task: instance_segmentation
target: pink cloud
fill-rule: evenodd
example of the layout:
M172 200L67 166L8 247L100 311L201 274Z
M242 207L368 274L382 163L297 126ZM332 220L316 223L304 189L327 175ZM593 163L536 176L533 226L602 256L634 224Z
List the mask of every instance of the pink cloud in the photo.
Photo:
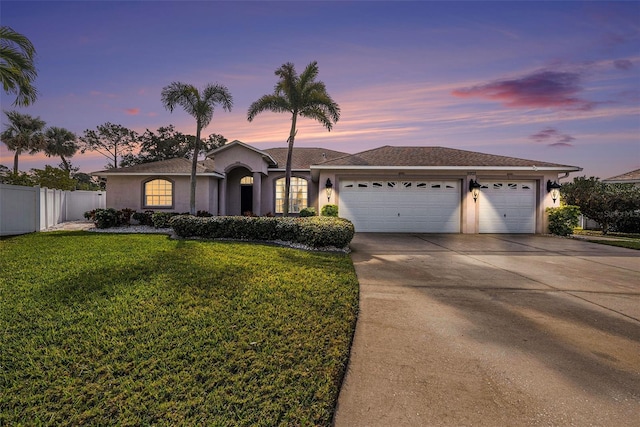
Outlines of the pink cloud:
M129 115L138 115L140 113L140 109L138 108L132 108L128 109L125 109L126 114Z
M452 95L459 97L477 97L500 101L507 107L551 108L588 111L594 106L593 102L582 99L577 96L582 90L580 84L580 77L579 73L546 71L540 71L535 73L518 78L505 80L499 80L494 82L453 90Z

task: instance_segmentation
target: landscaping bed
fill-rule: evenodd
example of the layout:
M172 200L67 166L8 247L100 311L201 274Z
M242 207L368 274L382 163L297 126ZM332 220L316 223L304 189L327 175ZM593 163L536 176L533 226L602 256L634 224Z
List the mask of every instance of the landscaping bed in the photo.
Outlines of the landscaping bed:
M357 280L349 257L339 254L314 253L262 245L169 239L164 235L110 234L62 231L30 234L0 241L3 274L0 278L0 327L4 334L0 346L0 425L82 425L330 425L347 361L357 314L358 299Z

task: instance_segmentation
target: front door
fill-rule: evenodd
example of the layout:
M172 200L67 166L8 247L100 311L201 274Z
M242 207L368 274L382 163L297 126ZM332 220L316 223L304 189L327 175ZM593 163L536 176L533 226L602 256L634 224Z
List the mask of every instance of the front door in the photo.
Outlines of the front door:
M253 185L241 185L241 214L243 215L247 212L253 212Z

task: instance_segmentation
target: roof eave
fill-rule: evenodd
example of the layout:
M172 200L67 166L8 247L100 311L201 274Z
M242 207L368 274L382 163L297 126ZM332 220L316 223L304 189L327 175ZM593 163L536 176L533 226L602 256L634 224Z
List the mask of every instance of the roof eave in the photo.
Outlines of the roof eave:
M190 176L190 173L174 172L93 172L89 175L102 177L103 176ZM211 176L224 179L225 175L217 172L204 172L202 173L197 173L196 176Z
M515 171L546 171L573 172L582 171L582 168L573 166L373 166L351 165L346 166L318 165L312 165L311 170L317 169L320 170L439 170L454 170L475 171L482 170Z

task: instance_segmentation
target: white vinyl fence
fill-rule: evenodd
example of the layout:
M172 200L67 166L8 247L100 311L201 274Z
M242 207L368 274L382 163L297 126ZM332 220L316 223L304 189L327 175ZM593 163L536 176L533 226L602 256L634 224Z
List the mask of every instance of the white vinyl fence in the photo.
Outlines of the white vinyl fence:
M64 222L84 219L84 212L99 208L106 208L106 191L68 191L43 188L0 184L0 236L23 234L42 230L57 224Z

